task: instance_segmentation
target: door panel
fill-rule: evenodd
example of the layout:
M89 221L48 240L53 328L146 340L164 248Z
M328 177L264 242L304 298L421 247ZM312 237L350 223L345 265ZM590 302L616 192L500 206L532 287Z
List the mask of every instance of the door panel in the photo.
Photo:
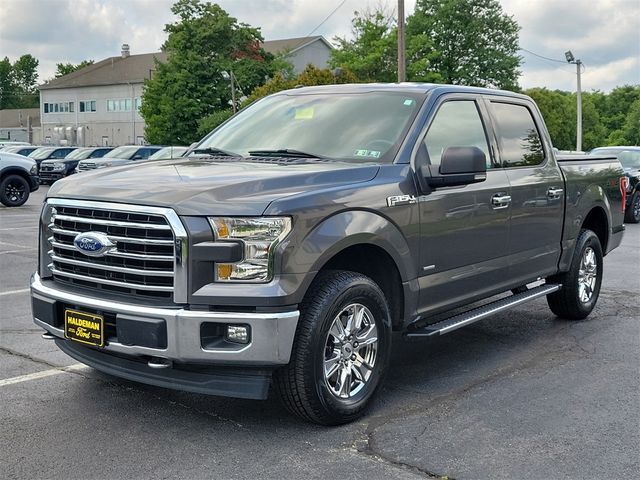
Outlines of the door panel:
M525 103L507 103L494 101L488 103L499 144L501 162L504 167L510 183L512 200L511 211L511 234L508 248L511 259L510 275L515 281L526 282L536 278L555 273L561 250L561 235L563 226L564 206L564 180L558 167L544 143L532 109Z
M508 242L510 213L510 186L505 170L496 167L490 146L494 144L489 138L475 97L457 98L444 101L439 106L423 140L426 160L430 165L439 165L442 153L450 146L476 146L485 153L487 160L487 177L485 181L460 187L440 188L419 197L421 237L420 264L419 268L420 302L419 312L423 315L450 307L509 282Z
M510 206L499 208L492 204L492 197L497 193L509 195L510 189L505 171L501 169L488 170L486 181L459 188L436 191L420 198L421 234L421 264L423 276L419 279L422 315L448 306L461 303L466 299L488 292L509 284L510 280L508 276L509 260L507 252L509 231Z

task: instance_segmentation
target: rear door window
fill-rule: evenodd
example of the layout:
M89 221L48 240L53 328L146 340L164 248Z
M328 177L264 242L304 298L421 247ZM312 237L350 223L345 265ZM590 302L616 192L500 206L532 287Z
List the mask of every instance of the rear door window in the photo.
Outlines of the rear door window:
M525 105L496 102L491 102L490 106L495 125L500 148L500 158L504 168L534 166L544 163L545 157L542 140L530 110Z

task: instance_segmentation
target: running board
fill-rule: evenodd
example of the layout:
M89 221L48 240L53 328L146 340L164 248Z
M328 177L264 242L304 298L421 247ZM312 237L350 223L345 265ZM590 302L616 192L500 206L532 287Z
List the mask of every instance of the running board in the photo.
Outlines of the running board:
M520 293L516 294L443 320L419 329L407 332L404 336L411 337L426 337L446 334L462 327L473 323L495 314L509 309L532 300L549 294L557 291L563 286L559 284L545 284Z

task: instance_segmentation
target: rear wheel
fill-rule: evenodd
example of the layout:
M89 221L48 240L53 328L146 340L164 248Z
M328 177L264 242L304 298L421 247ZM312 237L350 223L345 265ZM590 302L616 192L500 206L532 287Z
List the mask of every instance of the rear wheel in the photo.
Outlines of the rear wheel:
M378 286L369 278L358 273L342 271L322 272L314 282L301 306L301 315L290 363L274 373L275 387L286 408L299 417L318 424L335 425L346 423L356 419L363 413L380 384L388 365L391 342L391 320L385 296Z
M592 230L583 229L578 237L569 271L547 279L551 283L562 283L562 289L547 296L548 304L553 313L562 318L577 320L586 318L596 305L600 290L603 272L603 256L601 244L596 234Z
M29 184L25 178L19 175L13 174L5 177L0 183L0 202L7 207L15 207L23 205L28 200L30 188L29 189Z
M629 204L625 212L625 223L640 223L640 191L636 191L632 196Z

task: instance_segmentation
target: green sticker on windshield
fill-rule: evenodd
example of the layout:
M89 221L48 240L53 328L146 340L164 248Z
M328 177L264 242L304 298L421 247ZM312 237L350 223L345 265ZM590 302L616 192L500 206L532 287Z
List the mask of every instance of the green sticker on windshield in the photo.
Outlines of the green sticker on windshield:
M361 157L379 158L381 156L381 152L379 151L370 150L364 149L359 149L354 152L354 156Z
M404 105L406 106L410 106L413 105L414 101L413 99L405 99L404 101Z
M295 119L298 120L306 120L313 119L314 113L314 107L307 107L305 108L297 108L295 111Z

